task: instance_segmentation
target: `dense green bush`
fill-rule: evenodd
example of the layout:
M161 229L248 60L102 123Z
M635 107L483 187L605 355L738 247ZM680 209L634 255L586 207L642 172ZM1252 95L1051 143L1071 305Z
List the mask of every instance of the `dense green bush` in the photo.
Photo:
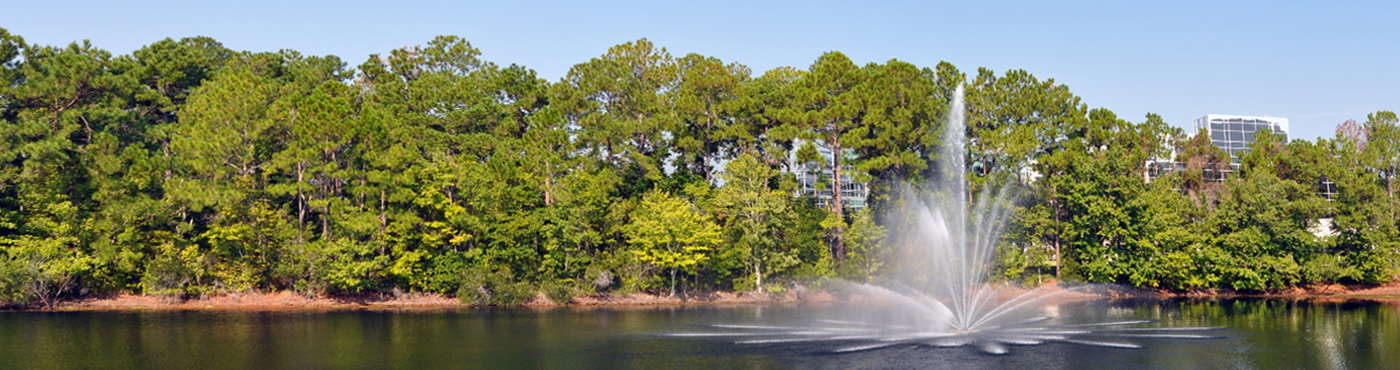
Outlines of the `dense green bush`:
M179 299L190 293L189 287L191 283L196 283L196 275L200 267L196 251L192 249L180 250L170 245L162 245L158 254L148 262L140 282L145 294L171 296Z
M480 266L469 269L463 273L457 296L458 300L464 303L480 306L509 306L520 305L533 296L535 292L527 282L515 282L513 276L508 269L493 271L489 267Z
M310 268L303 280L308 282L310 287L318 287L332 293L358 293L377 290L386 290L392 286L386 286L389 257L376 253L382 248L380 243L366 243L343 239L332 241L316 241L309 243L305 249Z
M1310 282L1329 283L1335 283L1342 279L1353 279L1357 277L1357 270L1348 265L1346 259L1339 255L1333 255L1321 254L1306 262L1303 266L1303 275L1305 280Z
M0 306L11 305L21 305L29 303L30 299L27 284L33 279L30 275L29 269L22 260L11 258L4 255L0 255Z
M547 281L540 284L540 288L551 301L557 304L568 304L575 295L575 289L569 284L565 282L555 281Z

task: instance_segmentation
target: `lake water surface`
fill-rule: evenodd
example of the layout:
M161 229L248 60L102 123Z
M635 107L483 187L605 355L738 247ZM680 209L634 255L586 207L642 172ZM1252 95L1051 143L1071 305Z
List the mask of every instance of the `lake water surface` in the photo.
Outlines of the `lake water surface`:
M0 312L0 368L33 369L569 369L746 369L1025 368L1154 369L1210 368L1233 369L1400 369L1400 306L1365 300L1333 301L1232 299L1224 300L1139 300L1066 303L1051 309L1057 322L1067 323L1138 319L1159 320L1150 326L1221 326L1223 339L1193 340L1134 338L1145 349L1113 349L1061 343L1012 347L1010 355L985 355L972 347L950 348L900 346L862 352L833 354L829 345L807 344L736 345L733 338L676 338L656 334L712 330L704 324L797 325L865 309L852 304L512 309L468 309L433 311L205 311L93 312Z

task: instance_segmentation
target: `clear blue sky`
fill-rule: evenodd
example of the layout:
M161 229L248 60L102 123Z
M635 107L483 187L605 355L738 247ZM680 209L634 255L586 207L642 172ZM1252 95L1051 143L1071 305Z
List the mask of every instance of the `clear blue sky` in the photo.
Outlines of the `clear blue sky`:
M679 56L694 52L748 65L757 73L779 66L806 67L824 51L840 50L859 63L882 62L895 58L928 67L945 60L972 74L979 66L996 70L1023 69L1066 85L1092 107L1105 107L1134 122L1154 111L1176 126L1189 127L1191 120L1209 113L1289 117L1294 138L1331 137L1337 124L1379 110L1400 110L1400 6L1395 2L1350 2L1339 6L1313 2L1140 1L1028 2L763 2L696 1L672 3L656 1L620 2L589 1L393 2L341 1L302 2L234 1L218 3L41 0L12 2L0 14L0 25L34 43L57 46L84 39L120 55L165 37L210 36L237 50L266 51L291 48L307 54L340 56L353 66L372 54L421 43L441 34L460 35L484 52L484 58L502 65L522 64L555 81L572 65L602 54L609 46L645 37Z

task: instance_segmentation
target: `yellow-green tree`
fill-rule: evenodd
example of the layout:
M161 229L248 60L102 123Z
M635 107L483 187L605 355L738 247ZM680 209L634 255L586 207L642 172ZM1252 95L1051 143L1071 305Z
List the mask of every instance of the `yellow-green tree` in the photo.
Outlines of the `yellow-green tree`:
M877 223L871 208L863 208L852 213L852 221L848 229L850 255L848 261L850 277L858 278L868 282L876 277L876 273L885 263L885 250L881 247L886 237L885 227Z
M773 232L780 227L778 223L790 215L788 204L791 196L780 190L770 188L769 181L777 175L776 171L746 152L727 164L725 171L721 176L725 181L725 186L721 187L715 201L718 208L730 216L730 226L739 228L742 232L739 244L746 247L748 264L753 273L756 290L763 292L763 271L765 266L772 273L774 260L783 260L789 264L795 264L796 259L769 248L774 239Z
M669 269L671 282L670 295L675 296L675 278L678 269L688 272L709 257L705 253L720 242L720 228L707 215L685 200L662 191L653 191L645 196L639 206L632 214L632 222L625 227L625 232L634 248L630 250L640 260L660 268Z

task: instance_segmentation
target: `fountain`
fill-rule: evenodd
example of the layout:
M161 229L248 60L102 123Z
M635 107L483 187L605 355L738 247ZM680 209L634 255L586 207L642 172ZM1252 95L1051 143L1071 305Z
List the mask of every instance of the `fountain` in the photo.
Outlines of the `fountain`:
M941 154L942 175L933 190L909 197L914 200L908 209L917 242L927 247L932 261L922 268L931 275L926 290L913 289L897 282L885 285L851 284L854 288L867 295L891 302L908 314L897 320L818 320L808 325L792 326L742 325L705 325L711 328L729 331L665 334L674 337L735 337L739 345L827 342L832 344L831 352L840 353L872 350L900 345L918 345L934 347L957 347L972 345L989 354L1007 354L1009 345L1035 345L1052 342L1115 348L1141 348L1139 344L1123 341L1130 338L1213 339L1222 337L1193 333L1220 329L1215 327L1143 327L1151 320L1130 320L1072 324L1056 323L1054 317L1036 314L1037 303L1046 303L1049 298L1077 290L1048 286L1021 292L985 283L988 267L1008 211L1005 200L1008 195L1004 189L993 198L990 191L982 191L969 218L965 166L965 112L963 89L960 85L954 94Z

